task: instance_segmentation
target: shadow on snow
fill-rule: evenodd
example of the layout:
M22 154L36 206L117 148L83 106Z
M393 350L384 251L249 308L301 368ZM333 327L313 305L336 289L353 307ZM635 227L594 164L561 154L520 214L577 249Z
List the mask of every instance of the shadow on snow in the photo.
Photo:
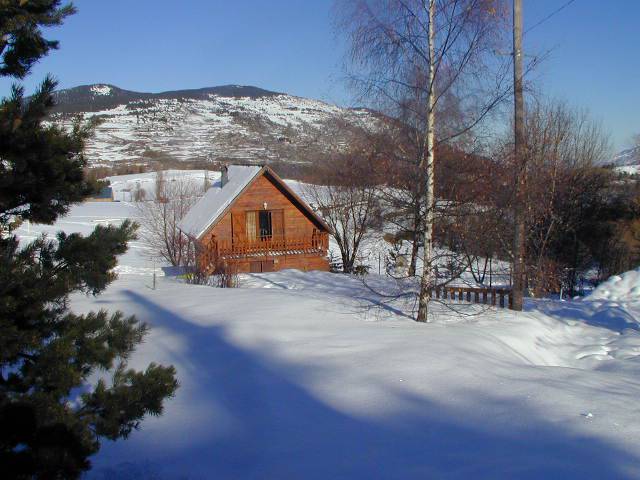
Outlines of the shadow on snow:
M584 323L593 326L607 329L618 333L622 333L626 330L631 330L640 331L640 325L639 320L627 310L621 306L617 302L609 301L600 301L581 300L577 301L543 301L532 303L531 307L548 315L565 321L569 320Z
M501 430L481 417L468 421L476 406L480 412L487 396L474 405L473 392L460 393L469 397L469 411L458 412L404 392L397 392L408 409L378 419L345 413L320 400L296 381L306 374L318 374L309 367L290 366L276 363L257 353L238 348L227 341L221 326L199 326L129 290L124 294L147 312L141 319L181 337L185 341L190 363L188 368L199 373L194 398L222 407L233 419L233 427L222 435L215 432L215 425L197 440L180 445L173 441L145 441L144 422L141 432L134 432L135 441L107 442L95 460L96 467L89 478L112 479L144 478L165 479L181 478L196 479L325 479L530 478L631 478L629 468L638 469L638 458L599 439L579 435L537 419L534 427ZM505 411L524 408L496 398L493 404ZM163 433L168 440L177 435L191 436L185 427ZM536 417L528 409L520 417ZM109 464L109 458L123 463ZM184 414L198 416L197 410Z

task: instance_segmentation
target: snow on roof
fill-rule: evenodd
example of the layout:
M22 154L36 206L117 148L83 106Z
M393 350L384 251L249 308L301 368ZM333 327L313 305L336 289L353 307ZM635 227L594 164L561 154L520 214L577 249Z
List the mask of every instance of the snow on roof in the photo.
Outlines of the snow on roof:
M257 166L228 166L228 182L223 186L212 186L198 202L190 209L185 217L181 221L178 226L180 230L189 235L199 238L222 214L241 192L256 176L261 171L261 167Z

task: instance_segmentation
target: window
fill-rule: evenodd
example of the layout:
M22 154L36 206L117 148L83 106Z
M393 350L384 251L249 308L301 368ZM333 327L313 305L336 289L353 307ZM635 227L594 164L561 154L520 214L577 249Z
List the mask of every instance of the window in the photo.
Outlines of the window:
M246 230L247 240L252 241L263 240L284 239L284 214L283 210L258 210L256 211L246 211Z
M259 211L259 231L261 240L270 239L272 238L272 211L261 210L263 211Z

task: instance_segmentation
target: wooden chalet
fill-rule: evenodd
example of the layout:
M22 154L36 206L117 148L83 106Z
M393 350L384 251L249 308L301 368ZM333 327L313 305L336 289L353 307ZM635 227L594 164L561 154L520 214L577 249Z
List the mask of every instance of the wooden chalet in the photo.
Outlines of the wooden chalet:
M321 218L267 166L232 166L224 167L220 182L213 185L197 203L193 206L179 225L180 230L197 241L200 247L200 265L211 273L217 268L230 268L237 272L248 273L270 272L289 268L303 270L329 270L327 255L329 228Z

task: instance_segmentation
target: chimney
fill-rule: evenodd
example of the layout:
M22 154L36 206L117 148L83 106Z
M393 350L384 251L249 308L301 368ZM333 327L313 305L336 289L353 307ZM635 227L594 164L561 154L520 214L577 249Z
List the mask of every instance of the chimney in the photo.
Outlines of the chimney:
M225 186L228 182L228 165L224 164L221 171L221 188Z

